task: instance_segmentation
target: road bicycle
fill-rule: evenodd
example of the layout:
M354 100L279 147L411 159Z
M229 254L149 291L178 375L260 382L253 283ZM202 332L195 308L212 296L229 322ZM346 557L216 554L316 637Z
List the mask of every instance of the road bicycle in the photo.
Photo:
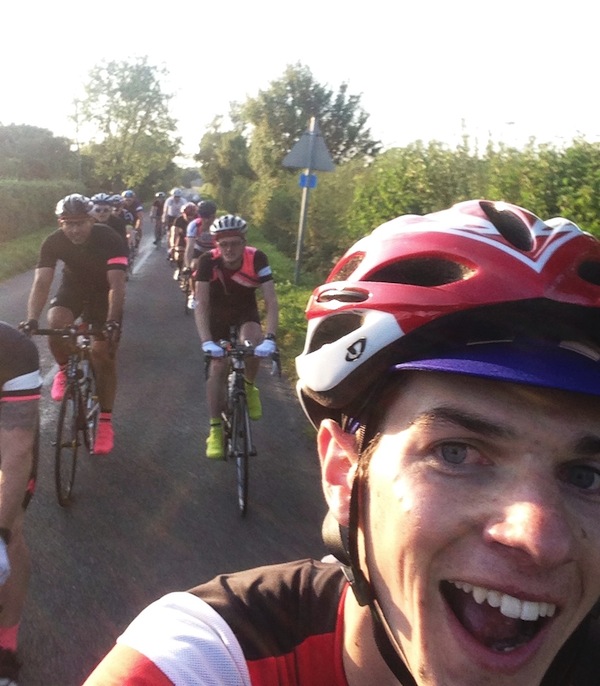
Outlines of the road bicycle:
M236 487L238 509L242 517L246 515L248 506L249 466L249 458L255 456L257 452L252 437L251 421L249 417L244 375L246 357L254 355L254 349L249 341L239 342L237 327L232 327L229 340L223 340L218 343L224 350L229 362L229 371L227 379L226 405L221 415L224 439L225 457L226 461L235 461L237 482ZM273 365L272 374L277 370L281 373L278 350L272 355ZM212 356L206 356L206 371L207 375Z
M193 312L195 307L194 302L194 282L192 272L189 268L183 268L179 273L179 280L180 288L183 293L185 299L184 302L185 314L187 315Z
M128 255L127 278L133 274L134 265L137 254L139 241L138 236L138 230L131 226L128 226L128 231L127 235L128 241Z
M55 445L55 483L58 502L64 508L72 503L78 456L84 450L93 454L97 432L100 412L95 375L91 359L92 336L101 334L87 323L82 323L72 327L61 329L38 329L35 334L59 337L69 340L71 349L66 366L67 382L58 417Z

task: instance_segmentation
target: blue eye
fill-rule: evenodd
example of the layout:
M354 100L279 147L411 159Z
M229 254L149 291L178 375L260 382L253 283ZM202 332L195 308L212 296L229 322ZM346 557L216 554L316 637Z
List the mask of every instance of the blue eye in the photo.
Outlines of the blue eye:
M592 492L600 492L600 471L595 467L587 465L576 464L574 465L567 465L563 470L563 477L566 482L575 487L583 491Z
M453 464L461 464L465 462L468 456L468 446L460 443L444 443L440 448L441 457L448 463Z

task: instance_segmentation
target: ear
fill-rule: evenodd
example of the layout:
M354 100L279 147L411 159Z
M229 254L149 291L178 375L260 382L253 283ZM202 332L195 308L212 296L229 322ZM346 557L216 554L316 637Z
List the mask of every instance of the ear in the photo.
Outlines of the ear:
M341 526L348 526L350 497L355 470L358 462L358 455L355 436L344 432L336 422L330 419L326 419L321 422L317 438L317 444L321 465L323 489L330 511Z

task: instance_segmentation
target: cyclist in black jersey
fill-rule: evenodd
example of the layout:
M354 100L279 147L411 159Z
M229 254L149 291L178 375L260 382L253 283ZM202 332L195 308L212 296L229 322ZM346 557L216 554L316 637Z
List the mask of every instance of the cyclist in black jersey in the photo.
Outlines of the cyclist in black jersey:
M187 202L182 209L182 214L175 219L171 228L169 241L169 250L170 258L175 264L174 280L177 280L184 265L184 256L186 245L186 231L189 224L197 216L198 208L196 204L192 202Z
M185 593L171 593L147 607L129 627L86 685L143 683L158 686L190 683L259 686L598 686L600 677L600 241L561 216L543 221L526 209L503 202L471 200L425 216L407 215L388 222L350 248L308 301L306 344L297 361L299 398L315 428L328 513L323 536L338 562L302 561L220 576Z
M90 198L93 204L91 213L99 223L105 224L115 231L121 238L125 247L128 247L128 239L127 222L123 217L119 216L113 212L114 204L111 195L104 193L97 193Z
M136 238L138 246L143 234L143 229L144 209L142 204L137 197L134 191L130 190L126 190L122 192L123 204L123 209L131 214L133 218L133 226L136 232Z
M24 324L27 330L34 330L47 300L58 260L64 264L61 281L57 292L51 300L47 315L49 326L53 328L64 328L72 325L75 320L84 313L93 326L103 330L103 334L95 337L92 347L92 359L97 378L98 392L101 408L99 427L94 450L95 454L104 454L112 451L114 440L112 413L116 392L116 352L123 313L127 259L127 250L121 238L116 232L97 222L91 213L94 204L87 197L74 193L59 201L56 209L59 229L47 237L42 244L28 304L28 320ZM49 346L59 366L50 394L54 400L61 400L66 386L66 365L69 351L67 343L58 338L49 338Z
M30 572L29 552L23 535L24 513L34 491L37 463L38 409L42 379L40 374L37 348L29 338L6 323L0 321L0 684L17 684L19 661L17 657L18 630L28 587Z

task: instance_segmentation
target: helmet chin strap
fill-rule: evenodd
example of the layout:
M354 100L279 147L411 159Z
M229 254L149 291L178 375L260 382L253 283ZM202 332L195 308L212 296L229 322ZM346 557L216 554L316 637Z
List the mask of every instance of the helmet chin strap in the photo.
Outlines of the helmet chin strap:
M350 504L348 540L348 550L351 566L346 568L346 574L359 605L369 607L371 613L373 625L373 635L378 651L388 667L402 686L417 686L413 677L401 656L401 648L393 638L389 625L380 607L371 585L360 567L358 549L357 536L361 495L361 478L357 475L353 481Z
M402 686L418 686L401 656L402 650L393 637L391 630L375 594L372 586L360 567L357 536L361 501L361 476L357 473L352 486L347 537L347 544L343 531L339 531L335 549L339 551L336 556L345 564L344 571L359 605L369 607L373 624L373 635L378 651L388 667ZM539 686L563 686L571 681L575 673L579 677L582 665L587 664L584 658L588 651L596 652L597 646L585 648L586 644L590 639L593 624L597 624L600 617L600 599L559 651ZM598 683L597 664L591 669L589 665L584 668L583 678L587 679L593 671L596 676L592 676L590 681L581 681L582 684ZM342 546L345 554L340 554ZM368 559L366 565L368 571Z

